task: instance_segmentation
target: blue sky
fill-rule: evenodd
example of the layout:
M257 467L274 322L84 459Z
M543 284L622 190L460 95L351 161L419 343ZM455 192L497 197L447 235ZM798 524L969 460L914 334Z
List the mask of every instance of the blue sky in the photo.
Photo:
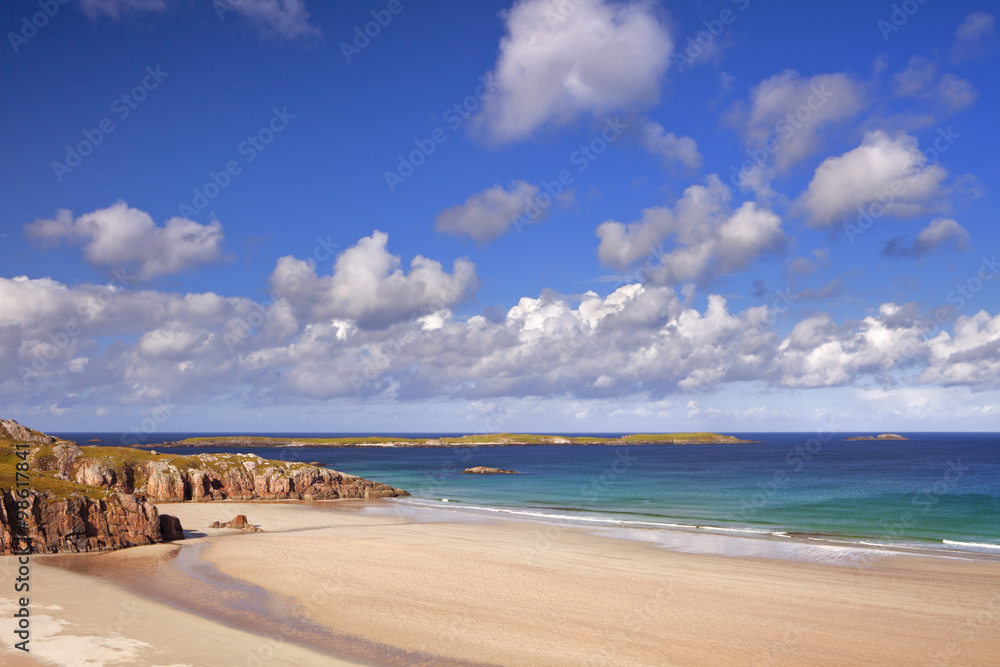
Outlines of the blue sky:
M4 4L4 31L0 232L0 399L5 417L53 430L344 431L402 431L946 430L994 430L1000 405L997 191L996 70L1000 53L995 2L767 3L750 0L687 3L575 0L457 3L418 1L321 3L307 0L39 0Z

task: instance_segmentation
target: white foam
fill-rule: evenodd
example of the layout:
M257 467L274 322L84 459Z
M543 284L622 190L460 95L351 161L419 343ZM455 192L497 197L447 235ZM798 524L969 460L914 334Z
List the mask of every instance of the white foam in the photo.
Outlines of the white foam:
M1000 550L1000 544L979 543L945 540L941 540L945 544L966 547L980 548L995 549Z

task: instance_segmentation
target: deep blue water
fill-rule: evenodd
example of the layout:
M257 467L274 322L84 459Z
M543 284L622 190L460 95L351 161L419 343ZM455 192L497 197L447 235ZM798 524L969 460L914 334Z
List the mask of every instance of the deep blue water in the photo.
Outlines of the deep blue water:
M738 532L799 533L836 539L967 549L1000 554L1000 433L906 433L907 441L845 441L850 432L818 439L814 433L735 433L740 437L764 441L759 444L727 445L691 445L563 446L448 448L256 448L248 450L266 458L313 462L409 490L415 502L453 508L465 507L477 511L507 511L526 516L544 515L587 524L641 527L694 526ZM520 475L463 475L461 470L474 464L516 469ZM121 434L62 433L58 436L84 443L94 437L116 445ZM174 440L205 434L161 433L149 442ZM184 453L235 451L231 448L185 448L170 451ZM410 437L431 437L443 434L397 434ZM307 434L313 437L333 437L353 434Z

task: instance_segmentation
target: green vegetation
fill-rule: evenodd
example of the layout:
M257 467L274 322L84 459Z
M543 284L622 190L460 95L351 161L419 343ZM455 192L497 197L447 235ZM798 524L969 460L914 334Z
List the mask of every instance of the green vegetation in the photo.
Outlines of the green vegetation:
M53 496L50 501L62 499L77 494L93 499L104 499L109 491L105 488L86 485L60 479L55 476L55 458L51 452L54 445L47 445L32 443L30 449L18 449L15 442L0 434L0 489L8 490L20 488L27 488L40 492L50 492ZM28 487L17 487L17 464L24 461L18 456L18 452L28 452ZM21 482L25 481L22 475ZM57 444L64 441L56 441Z

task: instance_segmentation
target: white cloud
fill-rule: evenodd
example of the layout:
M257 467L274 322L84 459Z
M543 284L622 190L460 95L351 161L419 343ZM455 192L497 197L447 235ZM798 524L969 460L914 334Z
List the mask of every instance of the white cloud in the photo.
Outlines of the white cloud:
M938 77L936 64L920 56L913 56L908 63L907 68L895 74L893 78L893 92L896 96L916 99L926 103L931 112L914 118L926 118L922 123L909 123L913 127L940 121L950 115L969 108L974 104L979 94L977 89L969 82L951 73L947 73Z
M882 255L900 258L907 257L919 257L950 244L959 250L965 250L969 234L959 223L952 219L938 218L931 221L925 228L920 231L912 244L908 244L904 237L895 237L886 243L882 251Z
M606 221L598 227L597 234L600 239L598 254L601 262L618 270L624 270L645 259L645 272L648 278L659 284L676 284L689 281L704 282L721 275L746 268L761 255L778 249L784 245L785 237L779 216L753 202L745 202L733 211L730 205L731 193L714 174L708 177L705 185L691 185L674 207L655 207L644 210L639 221L627 225L616 221ZM671 237L673 249L663 250L661 243Z
M786 70L759 83L753 90L748 101L736 104L730 114L730 122L742 130L745 142L754 154L759 154L768 165L773 159L773 165L777 170L782 171L816 152L821 146L821 134L834 124L848 122L867 104L863 86L844 73L821 74L807 79L794 70Z
M893 138L883 131L868 132L861 145L839 156L827 158L817 169L807 189L795 205L808 215L810 225L820 227L833 225L860 207L876 202L884 206L889 214L899 217L912 216L940 209L945 194L942 185L947 173L939 164L930 164L919 148L916 138L905 134Z
M954 325L953 335L943 331L929 341L930 361L919 377L919 382L945 385L964 385L976 390L994 389L1000 386L1000 315L990 316L986 311L981 311L972 316L959 318Z
M223 21L230 12L243 16L257 27L262 35L281 40L288 40L309 36L320 36L320 30L310 23L310 15L303 0L220 0L212 3L213 10ZM80 0L81 10L92 18L102 15L118 20L124 16L140 12L164 12L168 7L168 0Z
M658 123L647 120L642 127L642 138L643 146L652 154L661 156L667 161L678 161L692 169L698 169L702 163L702 157L698 150L696 141L690 137L686 136L677 137L674 133L668 132Z
M263 35L281 40L291 40L296 38L321 35L320 29L310 23L310 15L303 0L242 0L238 2L228 3L235 12L243 16L256 26Z
M55 219L39 219L24 226L24 232L29 239L44 244L56 244L62 242L83 244L85 258L91 265L136 271L135 279L144 281L158 276L174 274L221 258L222 226L215 220L206 226L179 216L168 219L163 227L157 226L150 215L120 201L110 207L80 216L74 220L70 210L60 210Z
M292 306L298 319L313 322L334 318L351 319L366 327L382 327L397 321L446 309L467 299L478 286L474 264L465 257L454 261L452 274L445 272L439 262L417 255L411 262L409 273L402 270L400 257L387 251L388 234L376 230L370 237L365 237L339 255L330 276L318 276L312 263L287 256L280 258L270 278L272 288Z
M435 227L438 231L455 235L467 235L479 242L487 242L500 236L522 216L527 216L532 212L539 211L532 221L541 220L549 206L542 208L537 200L540 190L538 186L519 180L513 180L506 189L498 184L469 197L464 204L455 206L442 211L435 220Z
M956 30L954 36L955 40L951 52L951 57L954 62L973 59L984 56L996 49L995 16L984 11L976 11L969 14Z
M493 74L497 88L485 98L483 110L474 120L474 125L494 141L502 143L526 139L542 128L566 125L586 114L602 115L620 109L648 106L658 101L661 78L668 66L673 45L667 29L659 21L652 7L644 2L608 2L604 0L575 0L569 3L552 0L521 0L505 13L506 33L500 44L500 53Z

